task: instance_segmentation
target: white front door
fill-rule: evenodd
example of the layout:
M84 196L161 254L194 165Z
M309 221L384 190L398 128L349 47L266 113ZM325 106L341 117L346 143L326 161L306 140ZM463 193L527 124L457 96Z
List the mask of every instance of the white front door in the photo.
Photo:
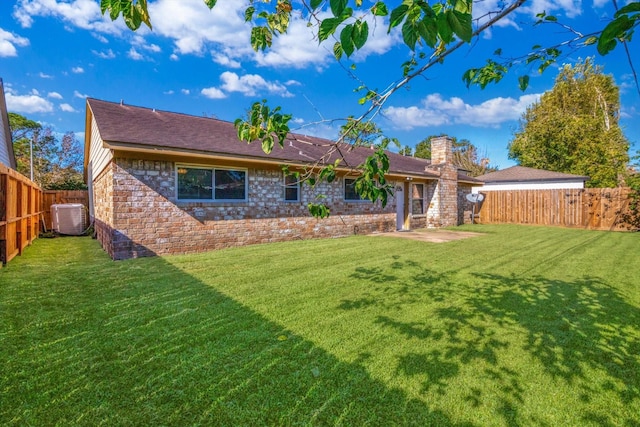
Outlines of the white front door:
M405 202L404 193L404 182L398 182L395 186L395 195L397 218L397 230L401 230L404 228L405 216L404 206Z

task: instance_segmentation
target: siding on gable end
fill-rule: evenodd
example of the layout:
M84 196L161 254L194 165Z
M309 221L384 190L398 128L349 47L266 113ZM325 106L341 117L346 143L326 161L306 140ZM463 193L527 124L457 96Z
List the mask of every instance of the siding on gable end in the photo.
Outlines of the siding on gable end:
M4 114L0 114L0 163L1 163L7 166L11 166L9 158L7 138L10 138L10 135L5 135L5 124L4 122L5 118Z
M113 158L113 154L111 150L104 147L103 142L95 119L92 115L91 120L91 134L90 147L89 160L91 167L93 177L97 177L112 159ZM93 178L89 177L87 181L91 182Z

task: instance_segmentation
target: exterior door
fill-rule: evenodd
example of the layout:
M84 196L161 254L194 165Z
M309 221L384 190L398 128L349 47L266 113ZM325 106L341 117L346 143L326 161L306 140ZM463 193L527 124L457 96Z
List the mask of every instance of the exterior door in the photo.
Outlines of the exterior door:
M403 230L405 221L405 207L404 186L404 182L397 182L395 188L396 211L397 213L397 230Z

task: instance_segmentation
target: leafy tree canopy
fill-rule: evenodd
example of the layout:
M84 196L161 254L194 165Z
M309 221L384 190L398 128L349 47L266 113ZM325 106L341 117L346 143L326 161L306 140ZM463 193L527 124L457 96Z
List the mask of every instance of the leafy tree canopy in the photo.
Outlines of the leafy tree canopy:
M524 166L567 173L590 176L589 187L615 187L620 183L626 172L629 144L619 125L619 112L620 108L619 91L611 76L603 74L602 68L595 65L592 57L573 65L565 65L557 77L553 89L542 95L540 101L529 107L522 117L519 128L509 146L509 156Z
M82 145L76 138L73 132L69 132L63 135L61 139L57 137L50 127L44 127L40 124L19 114L9 113L9 124L11 131L18 172L26 176L30 176L33 167L33 180L44 189L56 189L63 190L86 189L82 174L82 162L83 156ZM33 154L33 166L30 162Z
M466 139L459 140L455 137L451 137L453 144L453 163L460 169L467 171L470 176L477 176L496 171L497 167L490 165L490 160L486 157L481 157L478 153L478 148ZM431 140L436 137L445 135L431 135L424 139L416 145L416 150L414 156L427 159L431 159Z

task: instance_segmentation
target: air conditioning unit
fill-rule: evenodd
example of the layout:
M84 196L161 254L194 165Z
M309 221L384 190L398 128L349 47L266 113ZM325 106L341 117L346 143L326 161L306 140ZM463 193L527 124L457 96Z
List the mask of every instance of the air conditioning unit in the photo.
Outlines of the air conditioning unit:
M85 207L81 204L53 204L51 207L52 229L60 234L71 235L82 235L86 229L85 212Z

